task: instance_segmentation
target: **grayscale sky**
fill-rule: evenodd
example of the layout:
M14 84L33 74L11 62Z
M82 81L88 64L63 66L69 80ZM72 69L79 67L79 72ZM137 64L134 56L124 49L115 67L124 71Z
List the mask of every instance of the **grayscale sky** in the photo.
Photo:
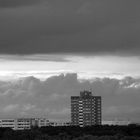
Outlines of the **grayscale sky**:
M95 95L101 95L103 99L103 119L112 119L116 118L125 119L129 119L133 121L140 121L140 111L139 107L140 91L140 38L140 1L136 0L65 0L0 0L0 118L5 117L31 117L35 116L42 117L47 117L56 120L70 120L70 96L75 95L79 95L80 90L92 88Z

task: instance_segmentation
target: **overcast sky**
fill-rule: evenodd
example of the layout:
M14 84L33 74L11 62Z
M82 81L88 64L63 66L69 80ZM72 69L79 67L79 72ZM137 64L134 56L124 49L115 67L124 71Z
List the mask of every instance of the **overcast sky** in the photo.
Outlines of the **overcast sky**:
M70 110L70 96L75 95L79 95L80 90L92 88L96 95L102 95L103 99L103 119L121 118L135 120L139 121L140 113L139 104L140 94L140 43L139 39L140 33L140 1L136 0L82 0L0 0L0 101L0 117L42 116L48 117L48 119L69 120Z
M27 54L32 53L32 54L37 53L78 53L113 53L121 55L122 53L134 55L136 54L139 55L139 48L140 40L139 42L140 28L140 7L139 9L140 2L137 0L108 0L104 1L100 0L70 0L23 0L0 0L0 18L1 20L0 25L1 29L0 34L0 49L1 53Z

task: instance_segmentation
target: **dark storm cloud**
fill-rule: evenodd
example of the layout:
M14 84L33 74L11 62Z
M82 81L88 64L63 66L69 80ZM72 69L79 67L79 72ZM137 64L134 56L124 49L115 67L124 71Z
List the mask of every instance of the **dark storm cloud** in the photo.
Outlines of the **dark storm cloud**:
M0 8L8 8L17 7L24 6L33 5L41 2L42 1L44 0L1 0L0 3Z
M108 0L104 1L100 0L96 1L97 0L76 0L78 1L72 0L71 1L65 0L48 0L44 2L37 5L14 8L8 8L0 10L0 20L1 18L0 27L0 39L1 37L0 46L0 52L3 53L28 54L41 53L109 53L139 55L140 50L139 48L140 42L139 38L140 34L140 11L139 4L140 6L140 1L134 0Z
M67 56L55 55L0 55L1 62L2 61L12 60L19 61L23 61L21 60L26 61L26 60L29 61L43 61L58 62L69 62L71 61L67 58L65 57Z

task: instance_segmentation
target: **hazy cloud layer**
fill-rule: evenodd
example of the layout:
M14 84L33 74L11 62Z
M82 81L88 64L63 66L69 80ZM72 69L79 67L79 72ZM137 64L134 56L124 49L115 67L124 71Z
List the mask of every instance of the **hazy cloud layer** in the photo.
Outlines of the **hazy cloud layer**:
M140 96L140 79L135 79L131 77L127 77L121 80L115 79L106 78L100 79L102 78L96 78L91 81L86 80L80 81L77 78L77 74L67 74L65 75L53 76L49 78L44 81L40 81L38 78L30 77L22 78L14 82L0 82L0 117L48 117L48 119L69 120L70 118L70 96L79 95L80 90L88 89L92 88L94 95L101 95L102 99L103 119L122 118L127 118L137 121L135 120L139 121L140 113L140 108L139 110L140 102L139 104Z
M140 50L139 47L140 43L139 39L140 33L140 11L139 4L140 6L140 1L136 0L108 0L104 1L100 0L70 0L72 1L64 0L45 0L47 1L39 0L23 0L0 0L0 20L1 18L0 27L0 40L0 53L13 53L17 54L42 53L65 53L63 52L72 53L103 53L124 54L139 55Z
M18 61L37 61L35 62L40 61L44 61L48 62L46 61L55 62L69 62L70 60L64 55L59 55L55 54L54 56L54 54L50 55L49 54L47 55L43 54L45 55L34 54L36 55L0 55L0 61L8 61L6 60L15 61L13 60Z
M25 1L21 0L1 0L0 3L0 7L3 8L11 8L12 7L13 8L14 7L27 6L36 4L41 2L42 1L44 0L23 0Z

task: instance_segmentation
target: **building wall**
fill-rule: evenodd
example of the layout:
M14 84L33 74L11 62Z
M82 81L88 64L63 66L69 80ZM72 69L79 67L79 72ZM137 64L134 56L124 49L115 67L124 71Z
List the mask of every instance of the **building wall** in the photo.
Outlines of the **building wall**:
M92 93L88 91L84 91L80 93L80 96L72 96L71 99L71 119L72 125L80 125L82 128L82 126L99 125L101 124L101 116L102 118L101 109L101 97L99 96L92 96Z
M0 119L0 127L10 128L14 130L18 130L31 129L31 128L36 126L38 127L53 126L69 126L72 124L69 122L50 122L48 119L44 118L18 118L16 119Z
M49 126L50 124L49 120L45 118L40 118L42 119L38 119L38 126L41 127L45 126Z
M119 126L123 125L127 125L131 124L131 121L127 120L110 120L106 121L102 121L104 122L101 124L106 125L119 125Z
M16 124L15 122L16 130L29 129L31 128L31 123L32 119L28 118L18 118L20 119L16 119Z
M0 127L10 128L14 130L17 130L30 129L31 127L38 126L38 127L47 126L49 125L49 121L47 119L39 118L19 118L15 119L1 119L0 122Z
M3 119L1 120L0 121L0 127L9 128L15 129L17 127L15 126L16 120L14 119Z
M51 126L55 126L53 127L58 126L71 126L71 122L50 122L49 125Z

